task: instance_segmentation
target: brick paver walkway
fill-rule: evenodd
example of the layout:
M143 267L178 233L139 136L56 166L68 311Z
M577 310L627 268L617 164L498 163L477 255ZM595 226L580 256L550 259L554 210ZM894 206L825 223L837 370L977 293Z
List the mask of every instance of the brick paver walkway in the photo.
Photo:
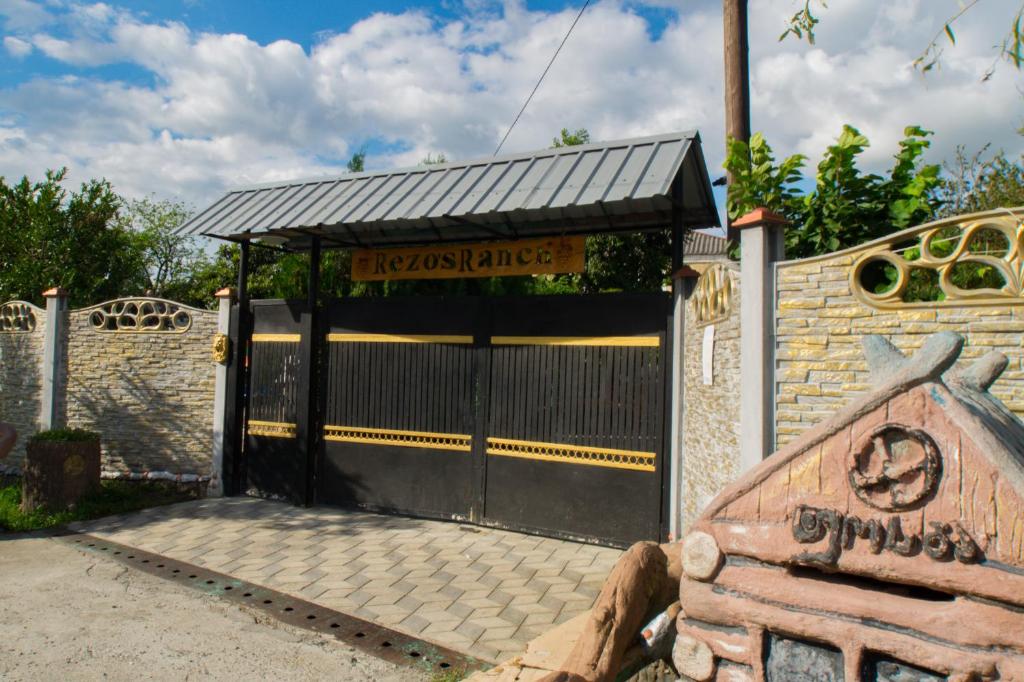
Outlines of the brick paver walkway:
M281 503L242 497L199 500L76 525L77 530L224 573L363 618L484 659L498 662L523 651L528 640L590 608L620 552L616 550L460 524L322 508L306 509Z

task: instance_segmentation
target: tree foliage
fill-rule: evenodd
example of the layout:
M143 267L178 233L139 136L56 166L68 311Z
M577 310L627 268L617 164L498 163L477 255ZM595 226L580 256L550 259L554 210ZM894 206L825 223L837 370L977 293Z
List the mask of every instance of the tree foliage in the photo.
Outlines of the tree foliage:
M139 293L145 286L145 261L139 248L137 236L118 221L122 202L106 180L92 180L69 192L61 184L67 177L67 168L48 172L42 181L32 182L26 177L13 186L0 177L0 300L23 299L38 304L43 304L41 293L49 287L60 285L69 291L71 304L81 306L127 293Z
M726 205L729 216L734 219L758 207L766 207L786 217L792 225L786 232L786 251L790 257L805 257L827 253L862 243L931 219L938 209L939 166L923 164L922 155L929 145L927 138L931 133L916 126L906 128L893 166L886 177L863 172L858 166L858 159L869 145L868 138L847 124L834 144L829 146L818 166L813 190L802 193L804 155L792 155L777 165L770 147L761 134L754 134L749 144L733 139L728 140L725 167L733 176Z

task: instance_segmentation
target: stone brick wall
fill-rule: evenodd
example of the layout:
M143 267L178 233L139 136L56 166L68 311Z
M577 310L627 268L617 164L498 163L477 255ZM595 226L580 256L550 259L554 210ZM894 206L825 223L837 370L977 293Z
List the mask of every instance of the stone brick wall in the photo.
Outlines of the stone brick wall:
M18 443L6 460L0 460L0 471L9 469L20 470L24 460L25 444L28 438L39 429L42 393L42 369L43 347L46 324L46 312L38 307L27 304L35 319L35 328L31 331L0 331L0 420L12 424L18 432Z
M187 331L97 331L90 320L93 314L107 304L68 313L65 370L66 397L63 407L67 425L99 431L102 440L105 474L154 471L209 476L211 469L215 365L211 358L212 340L217 331L217 313L178 306L192 318Z
M737 264L728 264L728 269L733 279L732 294L725 317L714 321L713 384L704 385L702 366L704 333L707 325L698 320L695 295L690 296L685 307L683 355L684 360L683 479L681 506L684 526L688 525L720 490L740 473L739 454L740 419L740 276Z
M1011 363L990 391L1024 419L1024 382L1022 336L1024 329L1024 307L1009 304L989 306L935 305L926 309L907 307L896 310L881 310L863 302L855 296L850 283L850 271L859 257L873 246L868 246L812 259L779 263L776 270L778 294L777 312L776 377L776 441L780 447L869 388L868 373L860 345L863 335L882 334L905 353L920 346L928 334L941 331L953 331L967 338L961 358L974 359L994 349L1007 355Z

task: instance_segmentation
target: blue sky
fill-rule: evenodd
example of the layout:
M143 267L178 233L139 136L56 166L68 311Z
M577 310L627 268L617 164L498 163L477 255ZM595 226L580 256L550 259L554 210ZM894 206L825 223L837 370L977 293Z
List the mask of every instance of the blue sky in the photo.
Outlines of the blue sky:
M280 3L264 1L77 2L73 0L0 0L0 174L8 177L39 176L47 168L69 166L73 182L103 175L127 195L177 199L201 206L232 185L338 173L355 150L367 149L369 168L413 165L429 153L464 159L491 153L582 4L576 1L468 0ZM764 132L780 155L801 152L815 160L846 122L859 127L873 142L866 160L873 170L885 170L906 125L917 124L936 131L931 160L950 159L957 144L972 152L987 143L1015 154L1023 148L1017 130L1024 122L1021 73L1004 64L987 84L979 80L996 56L992 49L1007 26L1013 10L994 1L979 4L958 26L958 47L946 50L941 69L923 77L911 64L956 6L955 0L836 0L824 11L817 45L777 40L797 0L750 0L753 127ZM587 127L598 140L696 128L701 132L712 175L718 175L723 152L720 3L709 0L594 0L506 146L509 152L545 147L561 127Z

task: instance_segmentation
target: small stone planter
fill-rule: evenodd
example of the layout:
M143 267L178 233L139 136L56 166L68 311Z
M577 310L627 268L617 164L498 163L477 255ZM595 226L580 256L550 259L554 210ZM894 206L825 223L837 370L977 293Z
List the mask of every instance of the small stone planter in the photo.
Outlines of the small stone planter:
M98 489L100 484L100 440L96 438L92 440L31 440L26 447L26 459L22 482L22 510L28 512L41 507L57 510L65 509L77 503L83 495Z

